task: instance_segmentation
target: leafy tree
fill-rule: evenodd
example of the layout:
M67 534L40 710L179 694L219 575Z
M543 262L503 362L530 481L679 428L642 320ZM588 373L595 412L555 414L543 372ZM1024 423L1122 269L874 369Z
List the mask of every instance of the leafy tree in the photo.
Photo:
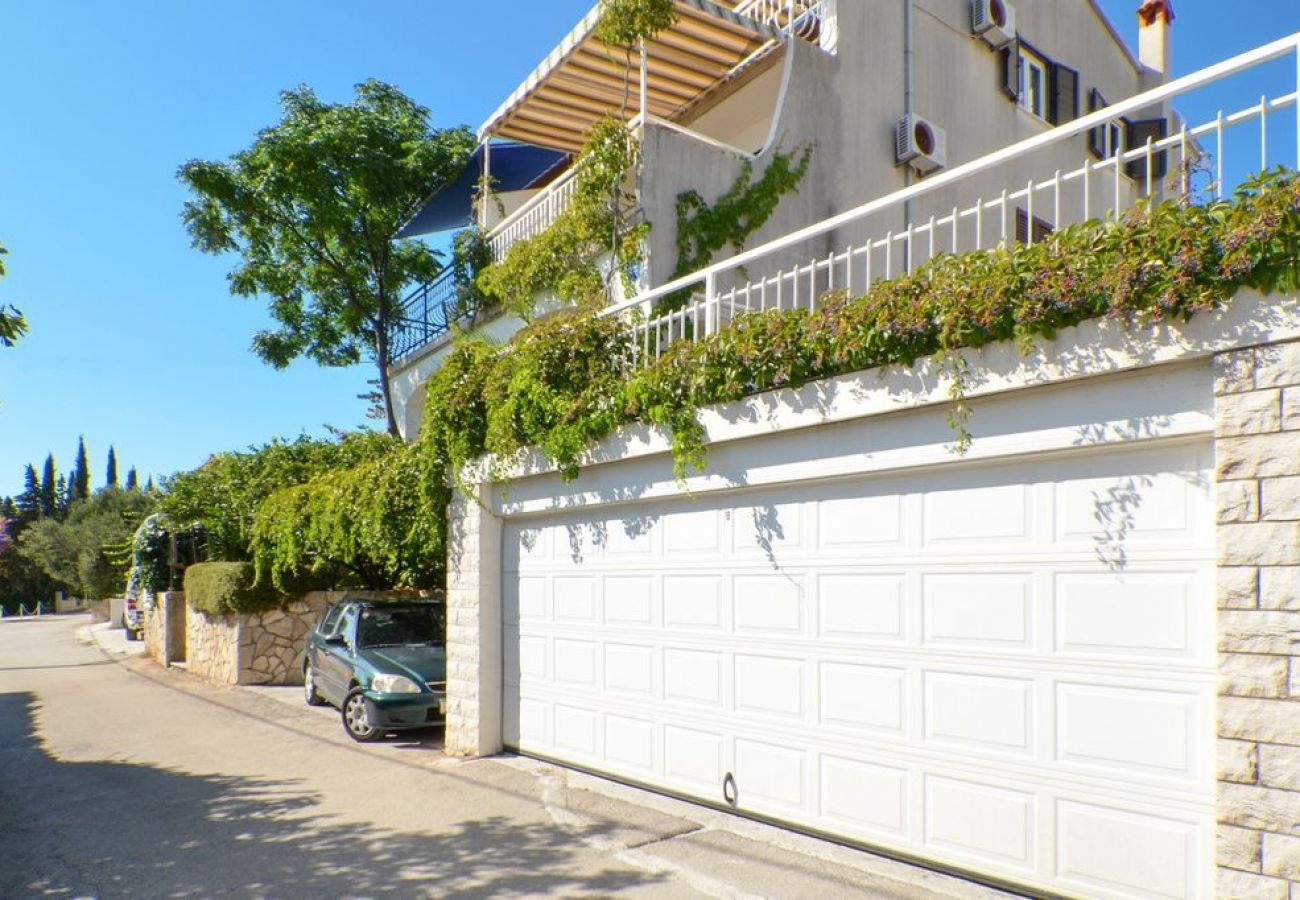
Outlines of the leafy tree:
M130 491L136 491L139 487L137 471L135 467L131 467L127 473L125 481L125 490Z
M254 516L264 499L279 489L301 484L324 472L351 467L386 453L397 441L388 435L361 431L332 441L301 436L293 441L276 440L261 447L215 455L199 468L173 476L165 482L166 493L161 502L162 509L177 525L202 525L208 542L208 556L211 561L248 561Z
M41 515L47 517L55 517L59 512L65 492L65 485L61 476L56 477L56 465L52 454L47 454L41 477L39 481L41 502Z
M368 355L377 365L389 433L397 433L388 382L388 337L406 285L432 280L441 268L434 250L417 241L393 241L392 236L431 188L456 175L476 142L468 128L437 130L429 125L429 112L392 86L372 79L356 86L352 104L325 104L305 85L281 94L282 121L260 132L251 147L234 155L229 162L190 160L177 175L195 196L183 206L183 219L196 248L212 254L235 252L243 258L229 275L231 293L245 297L264 296L279 327L256 334L252 351L278 369L303 355L325 366L350 366Z
M41 519L22 532L18 541L19 552L48 576L84 598L103 598L119 592L125 584L125 566L113 556L111 549L130 540L137 527L152 510L155 501L146 495L114 489L103 489L90 497L72 501L65 520Z
M7 305L0 305L0 346L7 347L13 346L16 341L27 332L27 323L19 310ZM8 251L0 244L0 279L6 274L3 257Z
M106 466L106 475L105 479L106 487L113 488L118 487L118 474L116 453L114 447L110 444Z
M90 474L84 436L79 438L79 444L72 474L70 478L70 491L69 495L72 500L85 499L90 496Z
M12 547L13 540L9 531L14 523L12 519L0 514L0 556L2 556Z

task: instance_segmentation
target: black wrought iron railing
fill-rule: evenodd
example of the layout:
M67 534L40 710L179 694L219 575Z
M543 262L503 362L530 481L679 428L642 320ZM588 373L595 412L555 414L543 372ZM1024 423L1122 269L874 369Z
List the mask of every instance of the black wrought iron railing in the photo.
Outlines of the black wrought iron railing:
M388 348L388 363L393 364L449 332L455 324L471 322L477 310L477 303L474 299L468 282L457 278L457 271L449 266L437 279L415 289L403 301L399 317L391 325Z

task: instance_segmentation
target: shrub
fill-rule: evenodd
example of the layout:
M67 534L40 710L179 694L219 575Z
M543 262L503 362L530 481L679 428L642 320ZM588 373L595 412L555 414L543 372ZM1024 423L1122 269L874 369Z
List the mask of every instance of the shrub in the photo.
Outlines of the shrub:
M261 585L256 583L254 566L247 562L212 562L192 564L185 572L184 587L187 603L202 612L216 616L266 611L282 605L289 598L273 589L269 584Z

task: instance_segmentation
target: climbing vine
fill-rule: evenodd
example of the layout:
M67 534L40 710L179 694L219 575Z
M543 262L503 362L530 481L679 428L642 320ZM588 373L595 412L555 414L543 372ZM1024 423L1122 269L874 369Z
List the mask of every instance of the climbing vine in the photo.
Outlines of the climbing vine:
M702 269L710 264L719 250L730 245L734 252L740 252L748 238L768 221L783 196L796 190L806 173L810 162L811 148L806 147L797 153L775 155L760 177L754 181L752 161L746 160L735 182L711 205L696 191L690 190L679 195L676 203L677 261L673 279Z
M632 365L635 339L629 322L574 308L528 326L502 347L476 339L460 340L427 386L424 424L418 442L362 466L342 485L329 477L272 497L277 522L258 537L289 574L297 559L311 558L316 527L302 509L335 519L325 540L349 547L348 528L364 527L369 554L391 546L395 573L409 565L425 579L440 568L447 544L446 509L455 475L486 452L510 464L535 447L571 479L578 473L585 449L628 423L643 422L671 431L677 477L706 465L704 434L696 414L703 407L835 375L931 358L963 384L969 379L959 351L1009 339L1026 351L1064 328L1098 317L1116 318L1135 330L1160 321L1181 321L1225 305L1239 289L1300 291L1300 177L1281 169L1259 176L1228 199L1197 205L1174 202L1138 206L1117 222L1092 222L1063 229L1038 243L936 258L907 276L876 284L862 296L826 295L818 308L747 313L702 341L679 341L646 367ZM958 444L969 441L964 391L957 387ZM374 493L374 517L346 512ZM384 502L403 511L388 522Z
M617 119L604 119L595 126L576 165L575 192L569 207L542 233L512 245L503 259L481 271L476 283L483 294L502 303L527 321L532 319L537 296L551 293L567 305L582 306L606 301L609 287L598 260L605 252L611 253L610 270L629 284L643 253L642 247L650 226L646 223L619 229L627 211L623 208L621 186L638 161L638 144Z

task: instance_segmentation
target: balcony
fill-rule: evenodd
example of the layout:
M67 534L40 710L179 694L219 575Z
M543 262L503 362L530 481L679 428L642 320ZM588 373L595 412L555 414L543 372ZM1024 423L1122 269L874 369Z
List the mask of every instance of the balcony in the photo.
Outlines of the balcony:
M409 237L476 224L485 230L493 258L502 259L514 245L543 233L571 204L577 188L577 168L571 163L597 122L610 116L620 117L634 133L650 126L666 128L733 155L750 156L756 148L737 147L687 126L702 107L726 94L734 78L775 62L790 40L803 40L832 50L834 29L826 0L744 0L727 4L707 0L675 0L677 22L633 53L630 62L624 52L613 52L594 36L601 12L597 5L479 128L480 148L456 182L432 196L397 236ZM455 322L470 322L478 311L463 303L466 292L448 274L416 290L406 299L391 341L390 360L402 360L447 333ZM477 188L486 178L497 191L487 204L476 200Z

